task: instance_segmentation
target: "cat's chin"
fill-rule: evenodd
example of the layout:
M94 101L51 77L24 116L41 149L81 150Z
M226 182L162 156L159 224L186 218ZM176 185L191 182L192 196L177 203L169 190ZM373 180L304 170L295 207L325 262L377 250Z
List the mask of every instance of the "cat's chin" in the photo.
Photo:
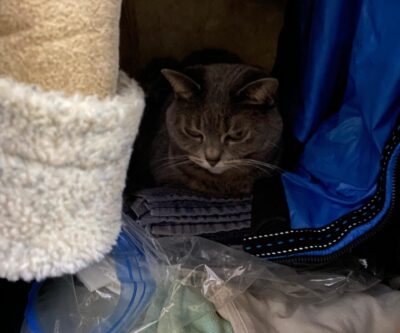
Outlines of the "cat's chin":
M222 165L211 166L206 162L203 160L197 158L189 157L190 160L194 163L202 168L212 174L221 174L232 168L230 166Z
M227 165L223 162L219 162L216 166L212 166L204 160L196 157L190 156L189 157L189 158L192 162L200 167L205 170L215 175L219 175L233 168L229 165Z
M232 168L225 166L216 166L214 167L202 166L203 168L209 172L209 173L218 175L223 173L227 171Z
M205 168L207 171L213 174L221 174L225 172L226 170L227 172L227 168L217 168L213 167L215 168Z

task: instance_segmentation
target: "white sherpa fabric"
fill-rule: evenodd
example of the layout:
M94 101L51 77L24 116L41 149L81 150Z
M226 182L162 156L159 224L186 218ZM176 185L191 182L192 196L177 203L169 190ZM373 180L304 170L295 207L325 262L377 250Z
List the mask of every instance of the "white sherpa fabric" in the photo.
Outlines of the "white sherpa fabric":
M46 92L37 87L17 82L7 78L0 78L0 277L12 280L22 279L26 281L58 276L67 273L73 273L102 258L113 246L120 231L122 194L133 141L137 133L144 106L144 95L138 85L121 73L117 96L102 100L94 96L88 97L75 95L70 97L58 92Z

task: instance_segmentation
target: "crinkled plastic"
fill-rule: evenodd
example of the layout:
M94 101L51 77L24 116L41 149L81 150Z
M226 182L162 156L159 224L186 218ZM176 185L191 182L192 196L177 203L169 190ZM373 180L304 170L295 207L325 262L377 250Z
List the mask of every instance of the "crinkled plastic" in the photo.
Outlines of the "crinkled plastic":
M125 224L118 245L102 267L111 267L113 262L117 270L116 279L104 269L105 280L109 279L119 283L106 285L91 281L95 290L89 292L86 280L91 275L71 276L53 280L35 285L31 293L23 333L87 333L92 332L101 333L112 332L125 333L153 332L162 333L169 332L178 333L200 332L231 333L233 329L230 322L220 317L217 311L252 288L261 288L264 294L275 299L289 299L292 308L306 301L311 304L322 304L340 298L343 294L362 293L369 290L379 283L378 279L366 273L358 262L343 263L338 266L303 272L275 263L259 259L246 253L200 237L171 237L154 239L131 220L128 216L124 216ZM101 281L103 276L98 268L97 277ZM400 291L397 299L400 305Z
M368 274L357 261L351 261L313 271L298 271L289 267L254 257L246 253L200 237L172 237L156 239L150 237L132 223L129 228L137 235L141 234L140 238L144 240L144 250L154 278L157 282L157 290L146 313L136 323L132 332L160 333L165 332L193 332L193 322L210 317L212 313L223 307L254 286L262 287L263 292L276 299L289 300L294 309L300 303L321 304L338 299L345 294L360 293L369 290L379 283L378 279ZM182 289L189 288L199 291L203 297L186 299L183 307ZM205 304L205 300L212 301L214 308ZM209 332L201 329L195 332ZM400 305L400 292L397 296ZM177 312L182 314L177 316Z
M150 298L154 292L155 284L152 278L144 255L137 240L124 227L119 237L118 242L111 253L100 263L86 270L86 274L79 278L79 273L74 276L69 275L39 283L34 283L30 294L25 316L25 322L21 332L29 333L111 333L128 332L134 321L145 310Z

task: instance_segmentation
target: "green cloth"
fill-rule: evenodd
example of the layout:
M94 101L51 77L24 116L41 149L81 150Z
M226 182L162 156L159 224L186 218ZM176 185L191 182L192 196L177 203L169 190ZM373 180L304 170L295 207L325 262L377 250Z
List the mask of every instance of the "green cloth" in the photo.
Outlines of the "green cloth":
M150 326L142 332L149 333L234 333L230 323L218 315L213 304L204 297L198 289L188 286L183 285L178 281L168 287L159 287L153 297L152 302L147 311L145 319L142 323L143 326L149 325Z

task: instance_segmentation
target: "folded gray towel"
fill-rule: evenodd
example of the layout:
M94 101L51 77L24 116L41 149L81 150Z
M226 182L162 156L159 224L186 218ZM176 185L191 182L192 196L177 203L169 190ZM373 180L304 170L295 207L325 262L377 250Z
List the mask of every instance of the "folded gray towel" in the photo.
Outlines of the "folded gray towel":
M206 222L209 223L223 223L248 221L251 217L249 212L234 214L223 215L219 214L209 215L187 216L183 215L171 216L153 216L150 211L138 218L138 222L142 225L155 224L169 225L174 224L197 224Z
M250 227L251 221L251 206L252 200L251 196L247 196L240 198L227 199L223 198L214 198L200 194L173 188L154 188L144 190L136 193L130 207L136 218L135 221L145 228L154 235L197 235L245 229Z
M246 229L250 226L249 220L241 222L214 223L212 223L185 224L163 225L152 225L150 229L151 234L161 236L186 235L184 236L202 235L221 232L229 232L227 231Z

